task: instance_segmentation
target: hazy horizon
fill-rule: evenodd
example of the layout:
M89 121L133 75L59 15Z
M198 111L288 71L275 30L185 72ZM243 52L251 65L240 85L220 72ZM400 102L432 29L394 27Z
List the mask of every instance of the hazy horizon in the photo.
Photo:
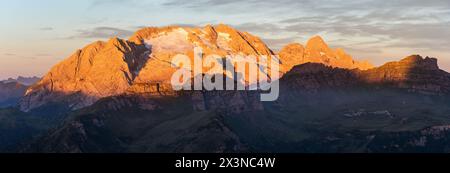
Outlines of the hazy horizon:
M155 26L180 25L199 26L222 23L230 25L242 31L247 31L262 38L271 49L278 50L284 45L294 42L305 44L308 38L318 34L333 48L342 47L357 60L368 60L377 66L389 61L394 61L413 54L438 58L440 67L446 71L450 71L450 15L450 2L446 0L421 1L417 0L401 0L393 2L379 2L374 0L350 1L340 1L306 0L302 1L286 0L276 1L262 0L256 1L252 0L246 1L193 0L188 2L175 0L156 1L134 0L125 1L115 0L91 0L69 1L45 0L40 1L26 0L9 1L1 0L0 17L5 25L0 28L1 39L0 44L0 80L20 76L43 76L51 67L87 44L99 40L106 40L110 37L115 36L126 38L143 26Z

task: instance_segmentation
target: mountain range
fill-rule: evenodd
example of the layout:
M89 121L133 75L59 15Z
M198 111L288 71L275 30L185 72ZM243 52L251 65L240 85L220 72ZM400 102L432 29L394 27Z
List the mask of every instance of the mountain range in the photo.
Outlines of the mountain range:
M3 107L13 106L18 103L18 102L22 97L25 93L27 87L35 83L41 79L37 77L31 77L29 78L20 76L16 79L10 78L6 80L0 81L0 108Z
M128 39L113 38L106 42L98 41L86 46L53 67L43 78L26 89L16 107L0 110L0 128L2 132L0 150L16 152L90 152L288 152L448 152L450 114L450 74L438 68L437 59L418 55L409 56L397 62L392 62L376 67L365 61L356 61L341 48L331 49L320 36L313 37L304 46L298 43L289 44L277 52L272 51L261 39L249 33L239 31L226 25L208 26L202 27L152 27L141 29ZM173 91L169 79L177 69L170 62L175 55L184 54L193 59L195 47L201 47L205 55L242 55L246 57L278 55L280 68L280 98L274 102L259 102L259 94L264 91L257 90L241 91ZM256 61L248 66L263 66Z
M262 40L248 33L238 31L226 25L208 26L201 28L177 27L145 28L138 31L128 40L113 38L106 42L95 42L77 51L67 59L53 67L47 75L35 85L28 89L20 105L22 111L29 111L51 102L70 102L70 108L75 110L91 105L101 98L125 93L129 91L136 92L147 92L143 86L157 84L165 89L170 89L170 78L177 69L171 66L171 59L178 54L184 54L193 58L194 47L201 47L205 56L213 54L222 56L231 55L259 56L264 55L268 56L275 55ZM332 49L319 37L315 37L308 41L306 48L299 44L288 45L279 53L281 61L280 65L281 73L287 73L293 66L309 62L323 63L334 67L368 69L374 66L366 62L355 61L341 49ZM262 66L255 62L250 66Z
M0 82L7 83L11 83L16 82L26 86L30 86L39 81L40 79L40 78L35 76L31 77L27 77L19 76L15 79L13 78L9 78L5 80L4 80Z

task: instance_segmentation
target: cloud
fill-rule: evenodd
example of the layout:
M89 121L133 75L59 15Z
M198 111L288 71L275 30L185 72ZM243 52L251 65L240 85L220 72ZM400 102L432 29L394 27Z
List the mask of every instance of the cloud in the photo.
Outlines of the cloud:
M18 54L10 53L4 53L5 56L16 56Z
M99 7L103 7L105 6L118 4L121 5L130 5L135 3L135 1L133 0L129 0L125 1L121 0L93 0L90 5L90 9L93 9Z
M68 39L83 38L90 38L105 39L117 36L118 37L123 38L127 38L133 34L135 32L133 31L118 28L110 27L96 27L96 28L85 30L87 29L79 30L78 30L76 35L69 37L68 38Z
M167 2L165 2L161 5L168 6L183 6L191 8L213 7L214 7L226 5L229 5L241 2L244 2L240 0L226 0L228 1L220 0L192 0L188 1L180 0L170 0ZM259 2L257 1L252 1L255 2Z
M51 27L50 27L42 27L38 29L41 31L51 31L55 29Z
M183 0L169 0L161 4L165 8L169 7L170 8L185 8L190 10L194 10L196 12L205 12L222 14L229 15L236 15L249 14L257 12L272 12L275 10L284 8L287 4L291 4L296 2L296 0L280 0L276 1L270 0L191 0L187 1ZM273 7L277 5L277 8L267 8L269 7ZM305 2L310 0L302 0Z
M278 25L271 23L259 23L249 22L247 23L240 24L232 26L235 27L235 28L243 31L258 32L272 33L281 32L283 31L283 28L282 28Z
M100 9L108 9L106 10L115 9L115 10L126 9L145 10L154 5L156 1L152 0L125 0L127 1L121 0L92 0L88 8L88 10L92 10L94 11Z
M15 58L31 60L36 60L37 58L37 57L41 56L41 57L45 55L47 56L51 56L48 54L36 54L20 53L3 53L3 57L1 55L0 57L4 58L6 57L7 58Z
M33 56L42 57L47 57L54 56L52 54L44 53L37 53Z
M288 44L286 43L292 43L296 42L296 39L291 37L287 37L289 38L267 38L262 40L267 44L270 45L271 49L275 51L279 51L280 50L285 46Z
M194 24L184 23L174 23L169 25L173 26L188 27L200 27L203 25L198 24Z
M385 14L370 13L359 17L353 16L337 16L329 17L327 21L320 22L320 18L298 18L285 20L280 22L288 25L284 30L291 32L295 32L301 35L308 35L320 33L329 33L334 34L351 39L359 37L374 38L389 38L376 41L371 44L385 44L386 47L397 46L403 46L412 48L417 47L444 50L450 46L450 40L445 38L450 38L450 22L444 21L437 19L432 16L422 15L424 16L403 16L399 15L385 16ZM409 44L404 44L392 43L395 42L403 42Z
M444 9L450 7L450 2L447 0L430 0L426 1L420 0L403 0L389 1L367 0L353 1L355 0L280 0L276 1L270 0L229 0L225 1L221 0L193 0L189 1L181 0L170 0L162 4L168 6L177 6L200 7L212 7L228 5L240 6L245 5L252 5L258 7L266 6L266 8L279 7L287 7L300 9L300 10L313 7L314 9L318 9L333 8L342 11L342 9L350 10L353 9L371 9L385 7L401 8L418 7L423 8L434 7L440 7Z

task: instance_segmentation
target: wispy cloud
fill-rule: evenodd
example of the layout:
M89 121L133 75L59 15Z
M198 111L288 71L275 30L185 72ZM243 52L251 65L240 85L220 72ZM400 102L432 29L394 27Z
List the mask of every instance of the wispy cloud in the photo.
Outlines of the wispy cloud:
M51 27L42 27L40 28L39 29L39 30L44 31L51 31L55 29Z
M54 55L47 53L46 53L36 53L35 56L40 57L49 57Z
M83 38L91 38L102 39L114 37L126 38L132 35L135 32L129 30L111 27L98 27L91 29L87 29L77 30L77 34L76 34L72 36L68 37L68 39Z
M2 55L9 56L16 56L16 54L12 53L5 53Z

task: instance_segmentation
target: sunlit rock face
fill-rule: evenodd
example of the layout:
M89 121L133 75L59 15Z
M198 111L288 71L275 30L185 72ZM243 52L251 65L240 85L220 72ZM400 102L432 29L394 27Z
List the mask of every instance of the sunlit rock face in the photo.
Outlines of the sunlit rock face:
M238 31L226 25L210 26L209 25L202 28L177 27L155 28L146 28L139 31L130 39L144 44L150 49L151 53L149 60L145 64L143 68L135 80L135 83L148 83L150 82L167 84L170 80L172 75L177 69L172 67L171 61L173 57L179 54L187 55L193 63L194 47L201 48L204 57L211 55L218 55L221 57L216 61L222 63L222 58L226 57L235 60L240 57L251 58L249 65L255 67L264 66L258 62L256 58L262 55L269 56L273 55L272 51L258 38L248 33ZM203 71L207 72L209 68L204 68ZM253 83L256 81L246 81L245 82Z
M352 70L327 66L319 63L307 63L302 65L296 66L281 79L283 85L289 88L284 90L291 90L303 92L315 92L322 88L337 88L361 86L366 86L382 88L394 88L403 89L410 92L433 95L446 95L450 94L450 74L438 68L437 59L428 57L424 58L418 55L413 55L396 62L390 62L378 67L367 70L352 69Z
M87 46L80 50L77 50L73 55L56 65L37 83L28 89L20 104L21 110L26 111L39 107L47 103L54 102L67 101L68 96L72 96L73 100L70 100L70 106L74 109L81 108L90 105L100 98L122 93L127 90L135 76L135 71L139 71L140 66L147 58L145 46L136 44L128 41L116 38L113 38L107 42L98 41Z
M418 55L413 55L403 59L400 61L387 63L380 67L361 72L362 79L370 83L380 83L380 82L396 86L396 87L403 88L407 89L412 92L417 92L427 94L441 95L450 93L450 76L447 72L440 70L437 63L437 59L433 58L426 57L424 58Z
M428 57L424 58L418 55L413 55L405 58L397 62L390 62L378 68L372 69L365 72L367 75L368 73L366 80L375 82L380 81L405 81L412 80L421 76L422 75L438 75L444 73L439 68L437 64L437 59ZM426 80L424 77L424 83Z
M296 43L290 44L284 47L279 53L280 58L283 63L283 71L286 72L292 69L295 65L307 63L320 63L328 66L349 69L357 69L364 70L369 69L374 67L369 62L363 61L356 61L341 48L333 49L330 48L321 37L315 36L308 41L305 47L303 45Z

